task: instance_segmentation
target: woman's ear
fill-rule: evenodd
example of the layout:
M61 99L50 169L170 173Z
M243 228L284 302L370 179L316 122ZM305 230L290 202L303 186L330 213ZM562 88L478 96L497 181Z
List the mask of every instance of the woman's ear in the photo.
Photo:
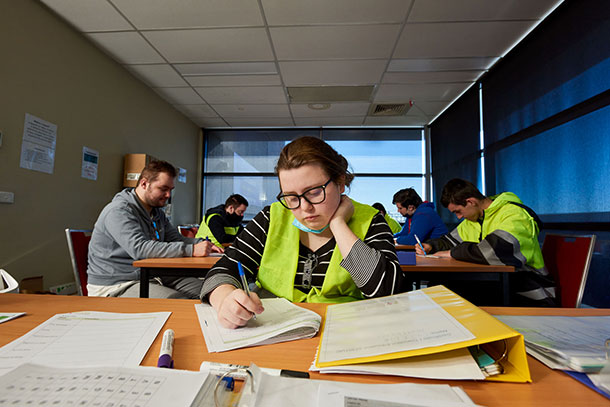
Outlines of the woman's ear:
M340 193L342 194L344 193L346 188L345 185L345 176L343 175L338 179L336 183L338 187Z

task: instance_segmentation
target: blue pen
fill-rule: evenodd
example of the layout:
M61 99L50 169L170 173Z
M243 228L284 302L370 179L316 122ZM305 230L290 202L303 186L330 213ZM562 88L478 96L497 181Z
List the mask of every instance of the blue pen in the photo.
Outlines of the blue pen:
M204 240L206 241L210 241L209 237L207 235Z
M424 254L425 257L427 255L425 250L422 244L417 235L414 234L414 236L418 244L422 250Z
M241 262L238 262L237 265L238 265L238 269L241 280L244 287L244 290L248 296L249 298L250 296L250 292L248 284ZM256 316L253 312L253 318L256 319Z

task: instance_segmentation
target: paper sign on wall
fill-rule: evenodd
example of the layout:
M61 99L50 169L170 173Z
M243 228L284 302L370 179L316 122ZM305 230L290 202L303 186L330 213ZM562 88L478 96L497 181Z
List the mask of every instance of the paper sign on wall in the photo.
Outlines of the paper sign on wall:
M22 144L20 166L22 168L53 174L54 160L56 147L57 125L54 124L32 115L26 113L25 118Z
M185 183L186 183L187 170L182 168L178 168L179 172L178 177L178 182Z
M87 147L83 146L82 167L82 171L81 176L86 179L97 180L98 163L99 157L99 152L95 150L90 149Z

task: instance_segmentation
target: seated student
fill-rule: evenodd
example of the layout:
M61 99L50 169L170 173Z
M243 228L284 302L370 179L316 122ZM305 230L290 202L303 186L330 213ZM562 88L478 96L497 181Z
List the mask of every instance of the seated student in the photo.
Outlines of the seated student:
M538 240L539 228L535 213L523 204L517 196L509 191L495 196L486 197L470 182L460 179L452 179L442 189L441 203L460 219L465 218L451 233L440 238L427 241L423 246L426 252L442 257L452 257L459 260L482 264L504 264L514 266L518 272L511 281L515 293L513 305L526 306L555 306L555 291L553 279L546 270ZM416 245L416 252L422 255L422 250Z
M438 238L448 233L448 230L435 210L433 202L424 202L413 188L409 188L400 190L394 194L392 203L396 205L399 213L406 217L406 221L401 231L394 235L397 244L412 245L417 245L415 235L423 242L424 240Z
M398 233L402 228L402 227L398 221L397 221L387 214L385 207L381 204L381 203L377 202L372 205L372 207L378 210L384 217L384 218L388 224L393 234L394 233Z
M106 296L139 297L140 270L132 265L133 261L153 257L205 257L211 252L223 252L208 241L183 237L173 225L169 222L161 208L165 206L174 188L176 170L171 164L164 161L152 161L142 170L136 188L127 188L115 195L112 201L104 208L96 221L89 245L88 260L88 282L87 287L89 296ZM150 280L150 298L198 298L203 282L197 278L169 277L159 277L161 284L156 280Z
M225 204L211 208L207 211L196 235L197 238L209 238L217 247L222 247L222 243L232 243L239 232L242 228L241 224L245 212L248 206L248 201L242 196L238 194L233 194L227 198Z
M201 294L202 300L208 300L218 313L219 322L225 327L234 328L245 325L252 315L263 312L262 304L255 292L249 296L244 292L236 263L241 262L249 279L256 279L262 288L274 295L296 302L344 302L395 294L401 286L403 278L395 251L391 232L382 215L372 207L353 201L343 194L353 179L353 174L349 173L347 160L321 139L313 137L303 137L293 141L283 148L276 166L281 192L277 197L278 201L266 207L256 215L207 275Z

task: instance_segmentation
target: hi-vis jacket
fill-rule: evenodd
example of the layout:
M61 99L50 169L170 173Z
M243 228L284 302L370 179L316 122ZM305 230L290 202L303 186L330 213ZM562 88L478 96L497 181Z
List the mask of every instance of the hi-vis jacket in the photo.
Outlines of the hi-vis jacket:
M226 213L224 205L219 205L219 206L209 209L206 214L197 232L196 237L205 239L206 237L214 244L219 247L223 247L221 243L229 243L233 241L240 229L240 224L231 224L226 218ZM210 222L213 218L217 222L216 227L218 231L215 235L210 226Z
M555 290L553 281L545 267L538 241L539 228L537 223L527 210L517 204L522 204L521 200L514 194L509 191L489 198L494 201L484 212L483 218L476 222L465 219L450 233L442 237L426 242L432 245L433 252L441 250L451 250L451 256L458 260L467 261L481 264L508 265L514 266L520 275L514 282L516 294L526 298L529 303L552 303L555 297Z
M258 282L265 289L276 295L287 299L293 302L330 302L337 303L358 300L364 298L362 293L356 285L348 271L341 267L342 256L340 250L335 246L321 289L314 287L307 294L295 288L294 284L297 268L299 248L299 229L291 225L294 219L293 213L278 202L271 204L270 221L267 242L265 246L258 274ZM354 213L348 222L350 228L359 239L364 240L372 220L377 210L369 206L353 201Z

